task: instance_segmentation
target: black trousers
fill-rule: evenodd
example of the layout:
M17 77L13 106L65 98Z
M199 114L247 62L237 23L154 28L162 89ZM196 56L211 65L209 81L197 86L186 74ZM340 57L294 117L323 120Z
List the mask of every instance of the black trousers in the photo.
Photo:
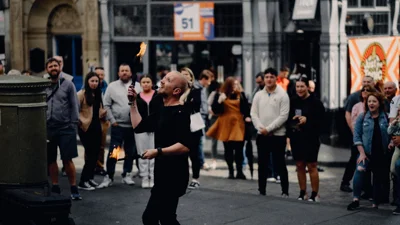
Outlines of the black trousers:
M99 123L99 126L92 126L92 124L86 132L82 131L84 130L79 129L78 132L81 141L84 147L85 151L85 163L82 172L80 181L85 182L89 180L94 178L94 171L96 166L99 153L101 144L101 127Z
M199 146L202 136L194 135L192 138L192 144L189 152L189 156L191 161L192 169L192 175L193 179L198 179L200 176L200 170L201 164L200 166L199 150Z
M272 153L273 162L275 166L276 172L281 178L281 187L283 193L288 194L289 190L288 173L286 165L285 156L286 140L286 136L268 136L258 135L256 140L258 156L258 177L259 191L264 194L266 191L267 182L266 182L268 170L268 163L270 159L270 153Z
M176 210L178 205L179 199L178 195L174 195L169 193L164 193L161 191L152 191L151 195L146 208L142 216L142 220L144 225L181 225L177 220Z
M224 146L224 155L226 162L228 166L230 176L231 174L232 176L234 171L233 166L233 161L235 160L236 165L237 173L243 173L242 169L243 159L244 161L243 153L244 141L229 141L227 142L223 142Z

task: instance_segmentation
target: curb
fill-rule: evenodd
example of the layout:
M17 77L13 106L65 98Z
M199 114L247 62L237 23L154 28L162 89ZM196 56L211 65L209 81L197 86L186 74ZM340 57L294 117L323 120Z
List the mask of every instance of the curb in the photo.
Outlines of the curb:
M328 162L324 161L326 162L318 162L318 165L326 167L334 167L339 168L346 167L347 163L347 161L345 162L336 161ZM225 160L224 159L223 149L219 149L217 159L221 160ZM211 152L209 149L205 149L207 150L204 153L205 157L207 158L211 158ZM288 165L295 165L295 162L292 160L288 160L287 158L286 163ZM253 164L257 163L258 158L256 157L258 156L254 156ZM79 138L78 137L77 142L78 146L82 146L82 144ZM105 149L107 152L109 148L109 144L107 144L106 144Z

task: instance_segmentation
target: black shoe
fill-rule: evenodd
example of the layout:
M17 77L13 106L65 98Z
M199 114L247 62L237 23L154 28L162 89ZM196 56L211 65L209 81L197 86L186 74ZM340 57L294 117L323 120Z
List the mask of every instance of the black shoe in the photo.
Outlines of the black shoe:
M61 194L61 190L59 185L53 185L51 189L51 192L54 193Z
M317 193L318 192L315 192L313 191L310 198L309 197L308 201L313 202L319 202L319 197Z
M392 212L394 216L395 215L400 215L400 206L396 206L398 207Z
M228 177L228 179L235 179L234 175L230 173Z
M298 200L303 200L301 201L305 200L305 195L307 193L303 190L300 191L300 196L299 194Z
M82 198L80 194L79 193L77 186L71 186L71 199L74 200L82 200Z
M246 180L246 176L242 173L237 173L236 178L237 179L239 179Z
M341 191L350 193L354 191L353 190L352 187L351 189L349 185L341 184L340 189Z
M266 191L259 191L260 195L266 196Z
M318 172L324 172L324 169L320 168L322 167L317 167Z
M347 210L351 211L354 210L358 209L360 206L360 204L358 200L354 201L348 205Z

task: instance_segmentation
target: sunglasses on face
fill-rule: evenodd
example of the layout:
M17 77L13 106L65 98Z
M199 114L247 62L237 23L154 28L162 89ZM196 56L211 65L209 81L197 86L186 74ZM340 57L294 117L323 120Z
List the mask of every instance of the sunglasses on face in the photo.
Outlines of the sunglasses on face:
M362 92L370 92L370 89L362 89Z

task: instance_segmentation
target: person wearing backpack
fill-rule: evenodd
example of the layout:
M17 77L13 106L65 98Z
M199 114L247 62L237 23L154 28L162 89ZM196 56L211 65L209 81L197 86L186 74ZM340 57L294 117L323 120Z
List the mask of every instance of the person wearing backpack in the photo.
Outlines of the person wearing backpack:
M47 157L49 174L51 178L52 186L51 191L60 194L61 190L58 181L57 149L59 147L62 162L69 180L71 191L71 198L74 200L81 200L82 198L79 193L76 184L76 171L72 159L78 156L76 134L77 125L79 120L78 100L75 86L72 82L61 77L60 76L60 62L54 58L50 58L46 63L46 69L50 77L51 82L51 86L45 90L47 97L47 137L48 141L47 146Z

